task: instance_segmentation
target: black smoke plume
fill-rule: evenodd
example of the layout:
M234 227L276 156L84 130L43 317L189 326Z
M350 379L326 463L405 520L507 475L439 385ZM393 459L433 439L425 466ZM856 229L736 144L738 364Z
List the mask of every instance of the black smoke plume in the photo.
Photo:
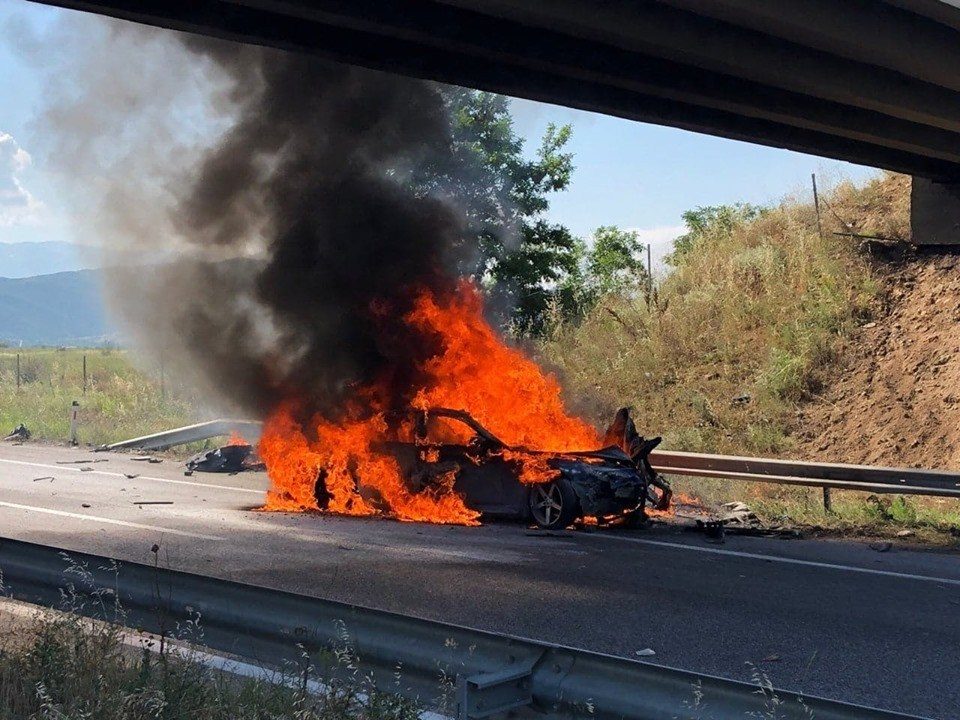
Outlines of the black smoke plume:
M414 337L399 319L409 309L414 290L450 291L462 227L461 215L440 189L423 182L423 169L450 163L449 122L439 89L432 84L269 49L184 36L182 45L200 62L213 63L227 80L224 101L233 107L235 121L202 156L180 158L184 171L171 191L171 224L184 245L181 258L157 264L149 278L118 271L113 279L121 310L146 344L176 360L182 373L194 372L224 402L261 417L280 401L296 397L310 410L334 415L344 400L369 381L389 377L398 389L410 387L420 363L431 351L431 337Z

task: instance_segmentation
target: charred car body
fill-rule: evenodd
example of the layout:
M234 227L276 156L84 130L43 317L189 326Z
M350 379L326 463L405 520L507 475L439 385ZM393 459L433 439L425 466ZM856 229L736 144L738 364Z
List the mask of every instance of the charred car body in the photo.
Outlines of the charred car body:
M383 442L383 449L396 458L410 492L423 492L440 487L447 478L454 476L453 490L463 496L467 506L485 516L530 520L545 528L562 528L587 515L602 521L614 517L629 521L644 519L646 506L662 509L669 505L671 494L669 484L649 465L648 454L660 443L660 437L646 440L638 434L627 409L621 409L605 437L606 447L595 451L577 452L543 452L508 446L487 430L467 412L442 408L412 411L415 427L413 442ZM521 482L525 459L549 469L549 480L539 483ZM314 490L319 506L324 507L328 498L322 472ZM450 433L451 425L460 425L459 432Z

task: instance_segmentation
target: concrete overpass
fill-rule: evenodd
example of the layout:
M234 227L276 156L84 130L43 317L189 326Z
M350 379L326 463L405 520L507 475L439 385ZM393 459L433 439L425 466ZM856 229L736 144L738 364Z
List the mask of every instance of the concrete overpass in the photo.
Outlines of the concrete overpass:
M916 176L914 234L918 242L960 242L960 2L953 0L539 0L52 0L51 4L172 28L313 53L335 60L731 138L906 172Z

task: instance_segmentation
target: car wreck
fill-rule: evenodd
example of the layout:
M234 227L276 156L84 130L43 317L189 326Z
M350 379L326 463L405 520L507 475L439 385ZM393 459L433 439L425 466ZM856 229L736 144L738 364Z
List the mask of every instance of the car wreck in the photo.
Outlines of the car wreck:
M411 442L384 441L381 448L397 459L409 490L414 493L435 491L453 476L453 490L462 496L467 506L485 516L531 521L545 529L563 528L584 517L596 518L600 522L615 519L633 523L646 517L645 508L665 509L672 495L669 484L649 465L648 454L660 443L660 438L646 439L640 436L626 408L620 410L605 436L605 447L593 451L549 452L509 446L496 437L467 412L445 408L409 411L415 425ZM325 486L325 473L321 471L316 482L315 495L319 507L324 510L330 497ZM521 480L527 463L544 469L546 481L533 483ZM451 433L451 424L459 427Z

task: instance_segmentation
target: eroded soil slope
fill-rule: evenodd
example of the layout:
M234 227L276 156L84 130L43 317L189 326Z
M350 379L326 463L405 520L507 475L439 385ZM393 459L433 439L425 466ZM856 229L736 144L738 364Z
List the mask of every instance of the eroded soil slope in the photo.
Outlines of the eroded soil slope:
M800 411L797 433L799 454L811 459L876 465L960 469L960 255L939 255L914 258L879 269L886 285L884 308L877 312L876 321L865 324L852 338L843 354L843 364L821 396Z

